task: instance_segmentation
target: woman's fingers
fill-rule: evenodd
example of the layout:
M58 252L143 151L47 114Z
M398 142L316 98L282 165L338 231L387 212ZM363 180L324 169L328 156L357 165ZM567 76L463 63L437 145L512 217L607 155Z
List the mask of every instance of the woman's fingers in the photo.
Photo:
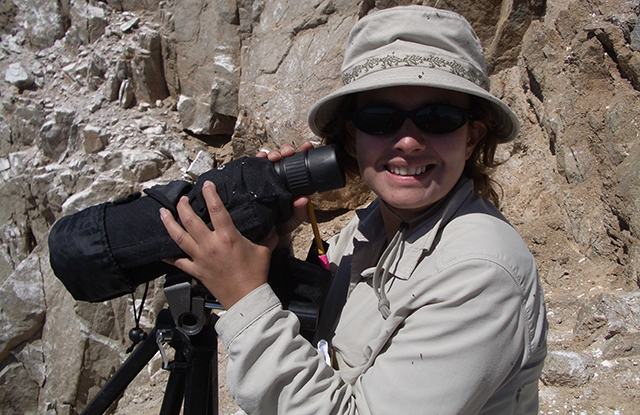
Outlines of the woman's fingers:
M307 204L309 199L306 197L301 197L293 200L293 206L292 217L287 221L276 226L276 230L279 237L277 246L284 248L290 247L292 240L291 233L308 218L308 213Z
M257 157L268 158L272 162L276 162L284 158L289 157L293 155L298 151L306 151L311 149L314 147L313 144L307 141L301 145L299 150L292 144L287 143L281 146L280 150L273 150L269 151L263 150L259 151L256 155Z
M182 250L189 255L189 252L193 252L194 249L197 248L197 244L192 237L174 218L170 211L165 208L160 208L160 217L167 231L171 237Z
M308 205L310 200L308 197L301 197L294 200L293 205L293 210L292 219L296 222L296 227L300 225L308 219L309 215Z
M194 261L189 257L173 257L171 258L166 258L162 261L177 268L188 274L193 276L195 272L194 271Z
M215 186L212 182L206 181L203 185L202 191L208 210L211 222L216 233L225 233L230 232L235 233L239 233L230 215L219 196Z
M300 148L300 151L306 151L311 149L315 147L314 146L311 142L307 141L308 142L303 143Z
M166 259L165 262L175 266L199 280L217 298L221 305L227 309L253 290L267 282L271 253L279 240L274 228L264 240L256 244L245 238L238 230L224 204L217 193L215 185L208 181L203 184L202 193L206 203L213 228L212 231L192 209L187 198L182 198L177 205L177 210L184 229L166 209L161 209L160 213L163 223L172 238L188 257Z

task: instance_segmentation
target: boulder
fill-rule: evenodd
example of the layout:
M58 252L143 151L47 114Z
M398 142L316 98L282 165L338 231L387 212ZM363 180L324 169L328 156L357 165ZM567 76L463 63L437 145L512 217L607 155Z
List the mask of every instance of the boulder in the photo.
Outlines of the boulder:
M75 114L75 110L66 107L62 107L55 110L50 119L44 123L40 131L38 139L38 147L42 150L43 154L53 160L57 160L64 155L71 140L75 138L77 126L74 122Z
M42 328L46 310L43 282L40 263L41 259L37 254L33 254L26 260L22 262L0 287L0 318L5 328L0 336L0 361L6 359L12 349L27 340Z
M17 87L22 89L29 88L34 85L34 77L21 63L17 62L18 63L12 63L8 68L5 73L5 81Z
M66 2L60 2L53 0L16 0L8 3L14 3L17 8L17 12L15 16L15 22L26 31L29 44L33 49L38 50L47 48L52 46L56 40L62 39L66 32L68 21L68 10L61 6Z
M547 356L541 379L544 384L552 386L560 386L577 387L586 384L593 376L595 372L595 360L591 356L574 352L560 351L551 351Z
M157 31L149 30L141 30L137 33L139 40L139 47L135 49L134 55L129 64L130 67L129 72L133 81L136 100L149 103L154 103L158 100L164 100L169 94L168 89L164 78L163 63L161 47L161 36Z

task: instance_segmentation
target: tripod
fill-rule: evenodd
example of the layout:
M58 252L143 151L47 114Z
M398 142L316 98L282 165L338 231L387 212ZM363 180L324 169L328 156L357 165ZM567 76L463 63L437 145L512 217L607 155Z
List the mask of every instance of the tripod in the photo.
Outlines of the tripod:
M163 367L171 372L167 384L161 408L160 415L178 415L184 401L184 415L218 415L218 407L217 337L214 329L215 317L205 303L206 290L198 294L190 282L186 281L164 288L169 308L161 311L158 315L155 326L146 339L139 344L127 359L83 411L82 415L99 415L105 413L120 396L127 387L159 350L163 356ZM169 362L164 354L163 343L168 343L175 351L174 361Z
M163 354L164 368L171 371L167 384L160 415L178 415L184 400L184 415L218 415L217 336L213 327L218 316L211 313L211 308L221 308L204 286L198 283L193 284L193 278L183 273L167 274L164 292L169 307L158 314L155 327L144 341L138 345L129 357L84 410L81 415L101 415L115 402L142 369L158 351L163 352L162 343L168 343L176 352L174 361L169 363ZM273 253L270 266L269 282L285 307L296 314L300 322L300 333L311 342L316 331L320 313L320 306L324 300L332 279L331 272L311 262L297 260L289 255L288 249Z

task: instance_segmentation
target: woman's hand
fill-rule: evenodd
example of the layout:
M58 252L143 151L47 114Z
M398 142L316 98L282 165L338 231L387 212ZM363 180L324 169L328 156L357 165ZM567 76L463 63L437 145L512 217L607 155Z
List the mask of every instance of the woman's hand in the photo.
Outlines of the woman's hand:
M276 229L279 236L279 240L278 247L283 248L289 247L291 243L291 233L308 218L307 202L310 200L305 196L294 199L293 204L293 214L291 219L283 224L279 224ZM278 150L273 150L268 152L264 151L258 152L256 156L269 159L272 162L277 162L283 158L293 156L296 152L296 148L291 144L285 144ZM306 151L315 147L309 142L305 142L300 146L300 151Z
M238 231L218 194L213 183L205 181L202 190L214 230L210 230L201 218L197 216L191 207L187 197L183 197L176 207L184 229L178 224L169 211L164 208L160 210L161 219L170 236L183 251L187 254L189 258L171 258L164 261L197 278L211 292L224 308L228 309L247 294L267 282L271 253L278 243L278 237L274 229L264 240L257 244L248 240Z

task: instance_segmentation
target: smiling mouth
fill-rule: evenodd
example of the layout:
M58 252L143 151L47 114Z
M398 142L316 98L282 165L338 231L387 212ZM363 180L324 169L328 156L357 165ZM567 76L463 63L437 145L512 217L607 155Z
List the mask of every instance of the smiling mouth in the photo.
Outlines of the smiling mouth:
M393 174L403 176L416 176L421 174L427 171L431 166L421 166L408 168L402 167L390 166L386 166L387 171Z

